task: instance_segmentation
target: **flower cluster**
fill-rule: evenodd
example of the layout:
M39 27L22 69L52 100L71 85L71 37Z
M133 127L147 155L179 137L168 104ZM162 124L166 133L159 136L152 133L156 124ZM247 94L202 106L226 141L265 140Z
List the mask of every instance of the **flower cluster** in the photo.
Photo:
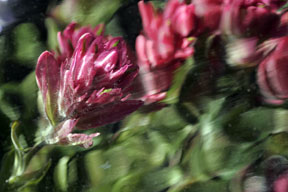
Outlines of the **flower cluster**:
M116 28L129 37L138 28L138 24L144 26L137 33L134 45L129 49L122 37L114 37L104 34L104 25L100 24L93 28L72 22L62 31L58 33L58 46L56 50L46 51L40 55L36 68L36 79L39 89L39 101L43 110L40 132L44 138L31 149L21 150L26 139L16 137L17 122L12 125L12 139L15 151L14 169L11 177L6 181L18 187L18 181L26 185L22 178L39 182L49 167L33 171L34 155L40 156L34 159L43 159L38 151L47 144L79 145L85 148L93 146L93 139L99 135L101 131L109 133L107 137L98 137L102 144L97 147L97 154L87 156L88 160L98 158L98 163L124 156L124 172L105 184L102 188L112 191L124 191L132 180L134 191L148 187L146 191L213 191L214 186L223 191L267 191L288 192L287 128L288 100L288 0L169 0L160 2L139 0L135 19L140 14L143 23L126 22L126 13L134 15L133 5L123 7L115 14L118 18L108 23L110 31ZM92 2L87 3L67 0L74 9L81 4L81 13L88 11L94 16L94 11L110 5L110 1ZM150 155L154 156L142 162L150 169L137 170L137 178L131 176L130 171L134 172L134 166ZM141 182L146 175L160 177L161 182L151 187L149 181ZM3 97L15 91L8 86L0 87L0 92ZM59 172L58 168L63 164L69 166L69 157L59 159L55 174ZM55 14L50 14L51 23L65 23ZM98 178L104 178L100 174L91 187L99 186L103 184ZM107 16L119 7L122 1L117 1ZM56 188L63 191L69 188L68 183L61 185ZM171 176L162 178L161 168ZM93 167L92 172L103 169L102 165ZM180 171L179 165L187 167L190 171ZM94 3L97 8L82 9ZM4 105L0 110L7 110L6 101L2 99ZM82 20L76 16L77 20L87 23L94 19ZM111 161L111 168L118 169L117 165ZM132 155L139 150L145 153ZM41 163L50 156L46 154ZM85 162L85 167L90 168L89 163ZM38 180L34 173L42 177ZM25 82L20 88L27 87ZM60 175L54 175L57 181ZM94 23L99 23L98 17ZM168 181L173 177L173 183Z
M223 10L220 27L222 33L225 37L226 46L227 54L227 63L233 66L245 67L249 67L257 65L263 56L265 56L266 51L260 43L265 40L269 39L272 35L276 33L281 18L279 13L277 10L283 3L283 2L255 0L256 1L231 0L224 3ZM235 51L239 50L238 53Z
M276 28L280 20L280 16L277 12L277 8L279 8L275 2L258 0L251 1L239 0L227 0L224 4L222 19L222 29L226 34L230 34L238 36L246 37L257 36L267 34Z
M123 39L119 37L104 36L104 25L99 25L94 28L88 27L79 27L76 23L72 23L62 32L58 33L59 51L54 53L46 51L39 58L36 70L37 83L40 89L45 107L46 114L54 131L48 140L52 143L77 143L91 145L92 138L97 135L73 134L73 129L85 130L121 120L127 115L135 111L144 103L149 105L163 100L166 96L167 90L171 87L175 71L182 65L186 59L193 56L195 49L200 52L204 50L211 65L206 70L208 79L227 63L229 67L245 68L259 66L257 74L259 88L266 102L274 104L283 104L288 95L286 62L287 32L287 12L278 10L285 2L278 0L197 0L191 1L169 0L163 10L157 10L151 2L140 1L138 5L140 14L142 18L143 30L137 38L135 47L138 60L134 63Z
M279 8L285 4L285 1L273 0L195 0L188 4L184 1L174 0L169 0L163 11L156 11L150 2L146 3L139 1L139 9L143 23L143 33L137 37L136 44L136 48L140 70L140 74L139 78L144 89L144 93L141 98L148 104L159 101L165 98L167 88L171 86L173 75L178 67L182 65L184 60L193 55L194 51L193 45L196 38L207 39L211 35L220 39L222 47L211 47L218 52L224 45L225 53L225 62L232 67L254 67L260 64L258 74L258 80L261 92L266 97L265 101L271 103L283 103L283 99L287 98L285 83L286 74L284 57L283 53L285 49L283 37L287 32L287 14L283 11L279 11ZM216 61L222 61L220 54L209 61L212 63ZM216 66L217 68L224 63L219 62ZM213 70L217 71L215 65Z
M92 138L98 135L97 133L89 135L70 133L75 129L83 130L93 128L120 120L137 109L142 105L142 101L129 99L130 95L126 90L137 74L139 70L129 57L128 50L123 39L119 37L113 38L102 34L102 26L97 26L94 30L88 27L76 29L76 24L72 23L63 32L58 34L59 41L61 50L59 55L46 51L39 57L36 69L36 73L37 83L41 92L47 116L53 129L53 133L47 141L51 143L61 143L80 144L86 147L92 145Z
M279 11L279 8L285 4L285 1L275 0L254 0L250 1L238 0L228 0L224 5L221 23L221 32L226 35L225 40L227 43L226 50L228 58L226 62L232 66L245 67L258 66L257 78L260 91L264 97L264 102L272 104L283 104L284 100L287 99L287 89L286 82L287 76L286 61L287 31L287 14L283 11Z

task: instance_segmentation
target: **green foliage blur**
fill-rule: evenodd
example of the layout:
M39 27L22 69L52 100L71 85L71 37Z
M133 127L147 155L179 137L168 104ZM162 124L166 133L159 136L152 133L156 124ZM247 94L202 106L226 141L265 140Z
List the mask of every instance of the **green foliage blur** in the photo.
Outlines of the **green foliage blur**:
M227 191L238 192L242 191L241 182L237 180L245 169L257 161L262 160L272 155L281 155L288 158L287 110L262 106L252 101L259 94L250 78L255 72L244 69L237 72L228 70L226 74L212 82L210 76L205 68L205 56L188 60L177 72L172 86L165 101L167 107L155 112L146 113L142 111L135 112L122 121L96 129L102 134L94 140L94 145L87 150L80 147L68 146L45 146L32 160L24 176L16 179L18 184L8 186L7 182L13 166L15 151L11 142L11 124L15 121L20 122L14 133L18 144L20 153L25 153L25 149L31 147L39 140L41 128L40 110L37 105L37 88L34 71L38 56L45 50L57 49L57 42L56 33L62 29L73 20L83 25L95 25L103 22L107 25L106 33L115 36L123 36L133 50L136 36L141 32L141 21L137 7L137 1L127 0L66 0L56 4L51 4L44 18L38 22L30 21L21 22L15 26L7 33L0 36L0 121L1 125L0 144L0 156L1 160L0 175L0 191L47 192L56 191L95 192L223 192ZM155 1L159 6L163 6L163 2ZM90 130L86 132L94 132L97 130ZM246 74L244 79L242 73Z

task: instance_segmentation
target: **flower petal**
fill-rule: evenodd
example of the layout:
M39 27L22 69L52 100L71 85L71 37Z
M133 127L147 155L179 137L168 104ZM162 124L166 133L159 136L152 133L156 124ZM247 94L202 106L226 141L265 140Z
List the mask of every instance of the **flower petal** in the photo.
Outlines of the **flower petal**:
M75 88L80 85L81 88L84 88L88 86L93 80L93 76L87 74L90 72L88 71L93 69L93 63L89 61L89 57L93 57L93 55L87 55L85 54L87 50L88 50L94 39L92 35L89 33L85 33L79 40L76 47L72 58L73 58L70 69L72 72L72 79L74 80L74 84L73 87ZM83 89L79 90L76 91L83 91Z
M172 18L172 25L175 32L176 30L176 32L184 37L188 36L189 34L190 33L191 33L195 26L194 9L194 5L192 4L190 5L183 5L179 7L176 11L174 16Z
M151 2L143 3L145 2L141 0L140 2L139 0L138 7L141 15L144 31L150 31L150 27L151 23L153 20L155 14L156 14L154 10L153 5L152 6Z
M91 147L93 144L93 138L98 136L101 134L99 133L94 133L89 135L85 134L81 134L75 133L74 134L70 134L66 136L68 137L62 138L61 138L60 142L59 140L59 144L66 145L78 145L82 147L87 148Z
M56 118L57 110L57 102L59 86L60 68L52 53L45 51L40 56L38 60L35 73L36 73L36 80L39 88L42 94L43 100L45 104L45 108L47 116L52 124L54 124L57 117Z

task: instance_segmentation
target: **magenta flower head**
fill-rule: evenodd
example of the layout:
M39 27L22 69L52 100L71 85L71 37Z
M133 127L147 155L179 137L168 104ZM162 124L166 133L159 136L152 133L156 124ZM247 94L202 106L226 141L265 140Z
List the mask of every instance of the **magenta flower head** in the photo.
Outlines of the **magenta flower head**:
M223 10L221 20L221 24L220 28L222 32L223 38L227 42L226 48L227 58L226 60L228 64L234 67L252 67L257 65L265 55L266 49L261 43L268 39L272 34L278 30L279 23L281 18L279 13L272 7L272 3L262 0L225 0L223 6Z
M145 3L141 0L138 4L139 10L142 18L143 28L143 34L139 35L136 40L136 49L138 60L138 64L140 68L140 80L144 88L145 93L143 98L148 103L152 103L164 99L166 94L165 92L169 87L171 85L174 71L180 66L183 60L193 55L194 51L193 45L196 39L191 36L195 28L195 23L194 4L187 4L183 1L175 0L169 0L164 10L162 11L156 11L151 2Z
M184 59L190 56L194 53L194 48L190 45L193 45L194 39L188 36L195 29L194 11L194 7L192 4L188 5L183 2L176 0L170 0L165 8L163 12L159 12L155 11L153 6L151 2L145 3L141 0L138 4L143 23L144 35L139 35L136 41L136 49L138 54L138 58L149 68L158 68L165 67L170 64L171 61L177 59Z
M265 102L272 104L283 104L286 99L288 99L288 57L287 53L288 49L288 36L275 40L274 44L277 44L277 47L271 52L269 56L262 61L259 66L257 75L258 77L258 83L261 92L264 97Z
M280 21L280 14L278 14L273 3L271 1L259 0L225 0L223 7L223 12L221 20L221 28L224 33L229 35L244 36L248 37L261 35L266 34L273 31L273 29L277 27Z
M126 89L134 79L138 72L137 66L133 64L128 54L128 50L123 39L119 37L115 38L104 36L96 31L89 28L75 28L76 24L71 24L63 32L58 34L61 52L58 56L50 52L46 51L39 57L36 69L36 75L37 83L41 92L47 118L48 118L53 129L52 133L47 141L51 143L74 144L78 144L88 146L92 144L92 138L98 135L72 134L73 129L85 130L121 120L127 115L133 112L142 105L142 101L129 99L130 95Z

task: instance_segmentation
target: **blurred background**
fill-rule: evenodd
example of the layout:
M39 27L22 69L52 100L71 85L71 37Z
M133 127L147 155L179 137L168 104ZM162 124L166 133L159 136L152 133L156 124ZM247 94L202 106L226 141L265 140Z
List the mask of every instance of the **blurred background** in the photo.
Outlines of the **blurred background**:
M0 140L0 191L38 191L49 192L53 191L118 192L174 192L178 191L189 192L222 192L226 191L269 192L269 180L264 179L268 174L270 178L287 168L287 153L288 140L286 116L288 110L263 107L253 99L258 93L254 92L256 85L252 83L255 71L243 70L237 73L239 79L234 79L233 71L217 79L217 96L213 90L208 93L199 88L208 81L210 74L202 67L191 68L193 61L188 60L186 65L179 71L168 97L174 98L167 107L159 111L150 113L137 112L120 122L96 129L102 134L95 139L94 146L86 150L80 147L48 146L43 148L30 164L27 171L32 173L21 179L19 186L7 186L6 181L10 175L13 164L14 156L10 135L12 121L19 121L17 132L22 149L33 146L39 139L40 116L37 104L37 88L34 71L38 57L43 51L57 48L57 32L62 30L73 20L82 25L94 26L100 23L106 23L106 33L115 36L123 36L132 50L135 50L135 40L143 28L137 5L138 0L29 0L0 0L0 125L1 129ZM165 0L152 1L157 7L163 7ZM199 63L205 65L207 60L200 55ZM252 74L248 77L241 75L244 71ZM276 167L281 171L271 172ZM227 92L235 91L224 97ZM95 132L95 128L86 132ZM191 97L192 89L195 94ZM197 103L190 102L197 99Z

